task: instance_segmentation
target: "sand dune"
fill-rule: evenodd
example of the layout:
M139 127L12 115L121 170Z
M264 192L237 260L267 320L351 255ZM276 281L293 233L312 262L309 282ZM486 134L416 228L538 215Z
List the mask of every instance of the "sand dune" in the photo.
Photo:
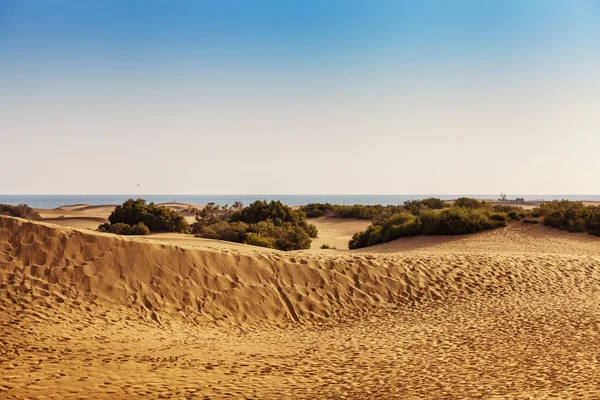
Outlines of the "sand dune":
M354 233L363 231L372 223L367 220L349 219L334 217L320 217L322 218L310 219L309 223L314 224L317 228L319 233L318 238L314 239L310 249L319 249L324 243L339 250L348 250L348 243L354 234Z
M600 380L596 371L600 322L600 243L597 238L548 230L539 226L520 226L459 238L411 238L366 252L284 252L172 235L131 239L1 216L0 221L0 398L144 398L173 397L340 398L591 397L596 393Z
M43 218L43 222L49 223L62 226L76 228L81 229L96 230L98 226L107 221L106 219L98 217L60 217L56 218Z

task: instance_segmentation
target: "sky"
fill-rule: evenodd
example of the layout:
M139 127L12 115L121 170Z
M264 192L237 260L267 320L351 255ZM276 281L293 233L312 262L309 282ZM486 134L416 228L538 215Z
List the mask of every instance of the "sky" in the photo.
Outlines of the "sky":
M0 194L129 194L140 190L148 194L488 194L501 192L527 194L600 194L600 0L408 1L301 0L138 1L0 0Z

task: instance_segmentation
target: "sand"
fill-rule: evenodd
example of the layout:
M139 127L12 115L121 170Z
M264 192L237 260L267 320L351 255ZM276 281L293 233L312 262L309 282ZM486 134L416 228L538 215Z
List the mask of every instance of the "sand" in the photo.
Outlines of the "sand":
M600 237L566 233L539 226L517 224L498 230L455 238L427 237L403 239L362 251L309 250L289 253L178 235L129 238L0 216L0 398L281 398L597 398L600 394L599 346L600 332ZM335 233L326 240L347 236L357 223L327 220L318 222Z
M311 249L318 249L325 244L340 250L347 250L349 241L355 233L364 231L372 223L369 220L347 219L336 217L319 217L321 218L309 219L309 223L314 224L317 228L319 233L318 238L314 239L311 245Z

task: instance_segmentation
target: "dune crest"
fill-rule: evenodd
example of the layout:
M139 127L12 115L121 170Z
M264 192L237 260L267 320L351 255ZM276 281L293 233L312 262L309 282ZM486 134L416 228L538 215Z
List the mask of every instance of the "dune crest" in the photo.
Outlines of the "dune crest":
M186 248L158 243L140 238L124 238L111 235L57 227L11 218L0 218L0 269L2 285L0 291L5 305L26 295L35 301L53 299L57 310L64 311L60 304L69 300L131 309L149 319L158 320L165 317L179 317L199 322L325 322L330 319L347 318L378 309L392 308L401 305L493 294L536 292L566 292L582 285L594 286L600 284L600 272L595 268L600 258L557 255L536 256L513 254L389 254L373 255L365 253L331 255L236 249Z
M0 218L0 398L100 398L338 398L507 398L534 397L589 398L598 393L597 342L599 331L600 254L597 238L517 225L501 230L458 238L413 238L389 244L391 253L302 251L289 253L235 244L168 235L152 237L123 237L6 217Z

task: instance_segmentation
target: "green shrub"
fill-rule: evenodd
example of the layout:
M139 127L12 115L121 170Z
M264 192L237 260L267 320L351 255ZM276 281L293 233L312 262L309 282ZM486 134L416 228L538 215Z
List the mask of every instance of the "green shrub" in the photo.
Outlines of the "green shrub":
M532 211L532 216L542 216L544 225L563 230L574 232L586 232L600 236L600 207L596 206L587 206L580 202L564 200L557 201L545 202Z
M117 206L108 218L111 225L121 223L133 226L142 223L152 232L178 232L183 233L188 232L189 226L183 215L169 208L158 206L153 203L146 204L146 201L142 199L129 199L121 205Z
M515 221L520 220L526 217L531 215L531 211L523 209L522 207L502 204L496 204L491 207L494 212L506 213L508 215L508 219Z
M318 236L318 231L315 225L307 223L306 221L302 221L299 225L301 227L306 231L310 238L317 238Z
M530 213L531 217L535 218L539 218L543 216L542 210L538 207L537 207L530 211Z
M442 209L448 207L448 204L443 200L436 198L426 198L428 199L416 200L410 200L404 202L404 209L405 209L413 214L418 215L421 211L426 210Z
M205 238L222 240L240 243L243 243L246 238L246 235L248 231L248 224L241 222L226 222L222 221L208 226L202 226L196 229L195 232L196 236Z
M408 211L416 215L423 209L442 209L449 206L446 202L437 198L430 198L419 200L411 200L404 202L404 205L338 205L327 203L311 203L300 208L308 218L317 218L328 214L342 218L346 218L365 219L373 221L380 221L385 219L394 214L404 211Z
M540 223L540 220L536 218L525 218L521 221L524 223L531 224L536 224Z
M462 197L457 199L454 202L454 206L459 207L470 209L477 209L489 207L485 201L480 201L476 199L464 197Z
M381 205L335 205L328 203L313 203L300 207L300 210L305 213L307 218L317 218L328 214L342 218L349 218L373 220L377 218L386 217L402 210L404 206L394 205L389 205L385 206Z
M368 227L366 231L354 234L349 243L349 248L353 249L365 247L387 242L401 237L414 236L422 233L422 228L419 217L406 211L402 211L387 218L381 221L377 224L373 224Z
M600 236L600 207L594 207L590 209L588 215L586 219L586 230L591 234L598 236Z
M34 220L40 220L41 218L40 214L32 208L25 204L20 204L16 206L11 205L7 204L0 204L0 215L5 215L27 219Z
M506 221L500 213L490 214L487 210L481 209L457 207L453 207L438 213L430 212L421 215L422 227L423 233L427 235L457 235L468 234L491 229L498 227L506 226ZM490 218L494 214L494 219Z
M276 228L275 239L276 248L280 250L288 251L292 250L309 249L311 244L311 239L307 232L300 226L289 223Z
M376 221L363 232L355 233L349 243L349 248L354 249L366 247L390 241L402 237L421 235L462 235L506 226L509 219L508 214L500 212L494 212L489 208L467 208L454 206L440 211L422 208L417 215L404 210L385 219Z
M270 220L277 226L283 225L288 222L297 223L306 218L305 214L299 210L294 210L290 207L285 205L279 201L273 201L269 202L265 201L256 201L249 206L244 208L230 216L231 221L241 221L248 224L252 224L263 221Z
M227 222L235 212L239 211L243 207L241 203L237 202L232 206L218 206L214 203L209 203L195 214L195 222L190 225L190 231L195 234L201 232L203 227L207 227L222 222Z
M98 226L98 231L116 234L123 235L150 235L150 230L143 223L139 223L133 226L123 223L116 223L114 224L106 223Z
M276 247L274 238L272 238L261 236L255 233L251 232L247 234L245 239L243 243L245 244L275 249Z
M316 218L324 216L328 212L333 212L334 206L329 203L310 203L299 208L305 213L307 218Z
M588 213L588 208L580 202L573 202L565 200L559 201L545 202L540 205L539 209L544 218L544 224L548 226L572 232L582 232L586 230L586 220Z
M193 232L198 237L223 240L284 250L310 249L311 238L317 237L318 232L315 226L307 222L305 213L300 210L295 210L283 204L279 201L258 201L245 208L241 206L228 208L209 205L196 216L196 221L191 227Z
M142 224L141 222L137 224L132 226L130 230L130 235L150 235L150 231L148 227L143 223Z
M506 223L510 220L517 220L519 216L516 216L512 210L510 213L495 212L489 214L489 219L493 221Z
M319 248L324 249L335 249L335 247L332 247L328 244L324 244Z
M123 223L114 223L116 224L111 224L109 230L112 233L122 235L129 235L131 231L131 226L127 224Z

